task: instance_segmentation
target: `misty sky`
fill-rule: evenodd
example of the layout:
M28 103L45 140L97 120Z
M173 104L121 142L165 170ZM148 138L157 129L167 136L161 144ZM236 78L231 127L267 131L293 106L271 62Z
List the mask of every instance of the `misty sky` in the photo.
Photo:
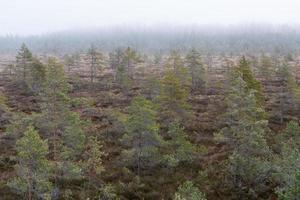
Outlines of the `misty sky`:
M130 25L157 25L168 24L172 25L211 24L219 24L226 25L231 24L248 23L295 24L300 24L300 0L0 0L0 35L12 34L25 35L38 34L63 30L89 28L95 28L105 26Z

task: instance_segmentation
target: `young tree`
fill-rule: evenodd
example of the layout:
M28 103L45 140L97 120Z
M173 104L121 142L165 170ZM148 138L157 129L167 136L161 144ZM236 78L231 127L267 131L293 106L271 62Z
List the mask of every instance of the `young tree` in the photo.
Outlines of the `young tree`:
M17 177L8 183L10 187L25 195L28 200L39 199L45 199L51 190L51 182L49 181L50 169L50 162L46 158L48 152L48 148L47 141L43 141L40 137L38 133L32 126L28 126L28 127L23 137L16 141L17 155L18 163L16 167L17 171Z
M179 73L180 71L180 67L181 69L184 65L184 63L179 51L177 50L172 50L169 55L167 59L166 66L166 68L172 70L176 73Z
M132 79L133 77L133 71L137 63L141 62L141 59L139 55L136 51L129 47L127 47L124 51L123 53L122 64L124 67L125 71L126 71L128 76Z
M103 54L98 51L97 50L93 45L92 45L90 49L88 51L88 56L90 68L89 70L90 76L90 82L93 83L94 83L94 79L97 77L98 73L99 72L101 71L104 65L104 58Z
M123 53L122 49L119 48L115 50L114 51L109 53L109 65L111 69L115 70L122 65Z
M205 73L206 75L205 69L202 63L200 54L199 53L195 48L192 48L188 53L186 56L186 63L188 70L189 68L190 75L192 79L192 88L191 86L192 91L203 91L205 88L206 81L205 78Z
M291 98L291 94L289 91L288 86L288 82L290 77L289 66L285 62L278 68L277 72L277 76L281 79L280 89L278 100L279 98L279 112L278 114L280 119L280 123L282 124L284 119L283 118L285 113L289 98Z
M70 73L73 69L78 67L78 62L79 64L80 57L78 53L73 53L75 54L68 55L68 54L64 56L64 63L67 68L67 72Z
M276 193L278 194L278 199L281 200L295 200L299 198L300 194L300 174L299 170L293 175L291 183L282 188L278 189L277 189Z
M26 81L27 84L34 93L39 93L42 89L43 85L45 81L46 72L46 68L44 64L39 61L38 59L33 57L32 60L29 70L28 75L28 77Z
M99 177L104 170L103 162L102 159L104 155L103 148L101 143L102 142L97 139L97 137L92 136L88 138L86 146L86 150L84 154L85 156L85 173L88 180L88 185L86 193L90 193L88 191L93 187L92 189L97 190L100 186L98 185L102 182L99 181Z
M159 95L160 91L160 82L159 78L153 75L148 75L146 78L145 82L143 86L143 92L147 98L148 98L153 101L154 100L156 100Z
M270 161L271 152L265 138L265 132L267 130L267 122L264 118L264 111L256 102L255 92L251 89L249 92L247 83L243 79L241 73L237 72L232 79L231 86L226 99L227 109L224 118L225 126L216 137L217 140L227 143L232 149L229 159L229 179L237 196L236 198L241 199L256 198L259 193L264 192L271 170Z
M298 122L294 121L290 121L287 125L283 132L282 131L281 138L281 142L289 142L290 144L291 149L292 147L300 150L300 126Z
M246 90L248 93L251 89L252 90L255 92L255 98L258 105L262 106L264 105L264 101L265 99L262 90L261 85L254 77L252 72L250 68L250 64L246 59L244 56L240 59L238 67L236 69L241 75L241 76L243 80L246 84Z
M41 105L42 112L38 117L37 124L42 133L44 133L48 140L50 148L50 157L54 164L54 168L53 177L55 186L58 187L59 180L65 178L77 178L81 176L81 169L76 163L78 157L82 154L85 142L85 135L84 131L85 127L85 122L80 120L80 116L76 113L70 111L70 100L67 94L69 87L62 65L57 63L54 59L50 59L47 64L46 79L44 86L44 89L41 95L43 101Z
M161 50L157 51L159 52L155 52L153 61L155 65L160 65L162 61L163 57L162 54L163 54Z
M260 59L260 65L259 70L261 75L265 78L267 79L265 80L269 80L269 78L273 75L274 71L275 66L274 68L271 58L263 54Z
M118 65L116 69L116 73L115 78L118 83L118 85L119 83L122 89L125 94L128 94L129 90L132 85L132 80L129 76L127 71L126 70L125 66L123 64L119 65Z
M24 81L28 78L29 69L32 61L32 54L25 44L23 43L20 49L17 54L16 59L16 74L18 79Z
M174 121L176 122L173 122L169 125L168 136L170 139L166 141L166 147L169 152L168 153L165 157L166 161L167 161L167 165L176 166L181 162L192 162L195 157L196 153L196 147L191 143L187 140L187 138L186 134L178 121Z
M171 71L166 73L161 82L160 96L159 94L158 99L158 100L161 112L160 113L161 119L168 124L173 120L177 120L181 121L188 116L189 105L187 101L188 101L188 92L186 88L180 83L180 79L178 78L174 72Z
M133 70L137 64L137 63L141 62L140 56L139 56L137 52L129 47L124 50L118 49L114 52L110 54L110 66L116 70L115 75L115 79L120 86L121 86L124 93L127 94L132 84L133 78Z
M196 187L195 187L191 181L187 181L180 186L179 186L178 190L175 194L173 199L176 200L206 200L205 194L204 194Z
M260 65L259 69L260 73L267 81L271 79L269 78L274 74L275 70L275 67L273 66L272 59L269 57L263 54L260 61Z
M173 72L175 76L179 79L180 83L183 87L189 87L190 85L190 77L188 71L188 70L184 65L184 63L179 51L175 50L172 50L170 53L169 57L167 59L165 66L168 71Z
M158 126L156 122L156 113L154 105L151 101L145 99L145 98L138 96L133 99L131 104L128 110L128 117L125 122L125 126L126 132L122 138L122 142L129 148L122 151L123 158L130 163L130 165L137 169L137 174L140 175L142 169L154 165L158 162L159 158L158 148L162 143L162 139L158 133Z
M300 87L297 82L296 77L294 77L290 71L286 71L288 72L287 75L287 83L288 91L291 95L294 105L296 110L299 111L300 109Z
M299 174L300 170L299 165L300 167L300 127L298 122L290 121L286 127L280 135L279 142L282 148L280 154L276 157L275 162L276 167L277 165L277 173L278 181L279 185L276 191L280 200L290 200L297 199L300 194L300 179Z

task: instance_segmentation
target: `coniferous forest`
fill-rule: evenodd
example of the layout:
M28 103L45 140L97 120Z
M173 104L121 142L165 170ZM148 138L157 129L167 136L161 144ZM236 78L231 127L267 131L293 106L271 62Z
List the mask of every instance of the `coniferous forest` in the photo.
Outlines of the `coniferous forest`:
M201 54L197 48L191 48L186 51L174 48L167 53L143 53L130 46L106 52L94 45L82 53L47 56L32 52L26 44L22 44L13 59L4 63L1 73L1 116L1 180L0 189L1 199L146 199L202 200L207 199L299 199L300 175L299 171L300 157L300 129L299 120L300 86L298 85L299 57L292 52L288 54L278 52L277 54L265 53L233 55L209 54Z
M300 200L300 26L291 23L300 18L295 11L296 5L287 0L282 4L267 0L261 1L213 0L207 1L197 0L153 0L149 1L135 0L112 0L108 1L94 0L55 0L47 1L21 0L0 1L0 200ZM260 22L268 21L272 23L246 23L247 19ZM213 23L214 19L220 19L221 24ZM159 25L164 19L170 23ZM279 20L286 19L286 25ZM235 23L240 18L241 24Z

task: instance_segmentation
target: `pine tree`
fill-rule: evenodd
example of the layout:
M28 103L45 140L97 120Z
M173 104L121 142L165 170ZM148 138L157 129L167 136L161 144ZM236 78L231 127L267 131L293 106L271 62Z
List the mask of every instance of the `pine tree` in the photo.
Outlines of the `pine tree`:
M166 161L167 161L167 165L176 166L181 162L192 162L195 157L196 153L196 146L195 146L187 140L187 136L183 129L178 121L174 121L176 122L173 122L169 125L168 136L170 138L166 143L166 147L169 152L168 153L165 157Z
M26 81L31 90L35 93L37 93L41 92L43 85L45 81L46 72L46 68L44 64L39 61L38 59L33 57L32 60L29 70L28 77Z
M32 60L32 54L25 44L23 43L20 49L17 54L16 59L16 73L18 80L26 81L28 77L29 70Z
M291 74L289 70L286 72L287 78L287 85L290 93L291 93L293 101L295 102L293 103L299 104L300 100L300 88L295 77Z
M115 80L119 83L122 88L123 92L128 95L129 90L133 83L133 71L137 64L141 62L141 61L140 57L136 51L129 47L128 47L124 50L118 49L113 53L110 54L110 59L111 67L115 68L116 71L115 76Z
M224 116L225 128L222 129L219 134L216 134L216 139L228 143L232 149L229 159L229 179L237 196L238 199L245 198L256 198L259 193L265 186L271 170L271 167L269 162L271 153L265 138L265 132L267 129L267 122L264 118L264 111L256 102L255 93L252 89L249 92L247 83L243 79L241 73L235 73L235 77L232 79L231 86L226 99L227 109Z
M279 199L284 200L291 200L299 198L300 191L299 186L300 188L300 178L299 174L300 170L300 127L298 122L290 121L280 135L279 139L279 143L281 147L281 151L279 155L275 158L275 163L277 171L276 173L279 185L276 190L276 192L278 195Z
M115 70L122 65L123 53L122 49L118 49L120 48L116 49L115 51L109 53L109 64L111 69Z
M46 199L47 195L49 198L49 193L51 190L51 182L49 181L50 169L50 162L46 158L48 152L48 148L47 141L43 141L40 137L38 133L32 126L28 126L28 127L23 137L16 141L17 157L18 163L16 167L17 171L17 177L8 183L9 186L14 189L21 193L25 194L28 200L37 199Z
M77 68L79 63L80 57L78 53L73 53L75 54L68 55L68 54L64 56L64 63L67 68L67 72L70 73L73 69Z
M260 83L255 79L252 72L250 68L250 64L246 59L244 56L240 59L238 67L236 69L241 75L246 84L246 89L249 93L250 90L253 90L255 93L255 98L258 105L263 106L264 104L264 97Z
M281 142L289 142L290 147L292 148L292 147L300 150L300 126L298 122L294 121L290 121L287 125L283 132L282 131L281 138Z
M280 123L282 124L284 119L283 118L285 113L289 98L291 98L291 92L289 92L288 86L288 82L290 75L289 68L288 64L284 62L278 69L277 71L277 75L281 80L281 84L280 88L281 88L278 99L279 99L279 112L278 114L280 119Z
M200 53L195 49L194 48L190 50L186 56L186 60L187 68L188 68L191 75L192 83L192 91L203 91L205 88L206 81L205 78L206 74L205 69L202 63Z
M103 160L102 160L104 155L103 148L101 141L96 138L98 137L90 136L87 141L86 148L84 155L85 156L84 169L86 178L88 179L86 191L85 193L89 196L89 190L98 190L98 189L101 185L101 179L99 178L103 171L104 171Z
M169 55L167 59L166 68L172 70L176 73L179 73L180 71L180 67L181 69L184 65L184 63L179 51L177 50L172 50Z
M261 58L260 64L260 68L259 69L261 74L267 81L271 79L269 78L274 74L274 70L275 66L274 68L271 58L263 54Z
M173 199L176 200L206 200L206 198L204 194L196 187L195 187L191 181L187 181L180 186L179 186L178 190L175 194Z
M299 178L300 152L298 148L295 148L295 146L293 143L292 139L287 141L282 140L282 147L280 155L279 155L275 161L275 162L277 169L276 173L279 185L276 189L276 192L280 200L293 200L298 198L300 193L299 187L300 185Z
M123 52L122 65L123 65L126 72L128 76L132 79L133 77L133 71L137 63L141 62L141 59L139 55L136 51L129 47L127 47Z
M156 100L159 95L160 91L160 82L159 78L153 75L148 75L143 86L143 92L147 98L149 98L151 100Z
M188 87L190 86L191 78L189 75L188 70L184 65L184 62L181 56L179 51L175 50L171 50L170 54L165 65L165 66L168 72L173 72L175 76L179 79L180 83L183 87Z
M161 112L160 113L161 119L167 124L174 120L178 120L181 121L188 116L189 107L188 100L188 92L186 88L180 83L180 79L178 78L174 72L170 71L165 74L161 82L160 96L159 94L158 99L158 100Z
M158 152L158 148L161 144L162 140L158 133L158 126L156 122L156 113L154 104L150 101L142 97L138 96L133 99L131 104L128 110L128 117L125 122L125 126L126 132L122 138L122 143L128 147L128 149L122 151L123 158L127 161L137 170L137 174L140 175L142 170L158 162L159 156Z
M89 75L91 84L92 83L94 83L94 79L97 77L99 72L103 69L104 63L104 57L102 53L101 53L92 45L90 49L88 51L88 56L90 68L89 71L90 75Z
M277 190L276 192L278 195L278 199L281 200L295 200L299 199L300 193L300 173L298 170L293 177L293 179L292 183L285 187Z
M80 167L77 163L79 157L83 152L86 139L84 130L85 128L85 122L81 120L78 114L70 110L70 100L67 94L69 87L62 65L57 63L54 59L50 59L47 64L46 79L41 96L43 101L41 105L42 111L37 120L38 121L37 125L41 131L48 139L50 150L50 157L54 164L54 168L53 177L55 186L58 187L59 180L65 178L80 178L82 174L82 171Z

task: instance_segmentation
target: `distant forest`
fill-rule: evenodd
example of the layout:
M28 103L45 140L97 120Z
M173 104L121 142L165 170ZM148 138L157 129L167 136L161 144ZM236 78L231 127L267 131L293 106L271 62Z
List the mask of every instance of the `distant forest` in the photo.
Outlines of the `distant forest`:
M247 53L251 54L268 53L276 53L280 54L293 53L300 53L300 26L294 26L248 25L243 26L182 26L145 27L132 28L128 27L102 28L92 30L76 31L66 31L33 36L17 36L9 35L0 37L0 53L5 54L15 53L22 43L26 43L34 53L57 54L63 54L79 52L85 52L92 44L102 51L109 52L118 47L124 48L130 46L141 52L148 53L165 53L172 49L176 49L185 52L192 47L197 48L201 53L210 54L235 54Z

